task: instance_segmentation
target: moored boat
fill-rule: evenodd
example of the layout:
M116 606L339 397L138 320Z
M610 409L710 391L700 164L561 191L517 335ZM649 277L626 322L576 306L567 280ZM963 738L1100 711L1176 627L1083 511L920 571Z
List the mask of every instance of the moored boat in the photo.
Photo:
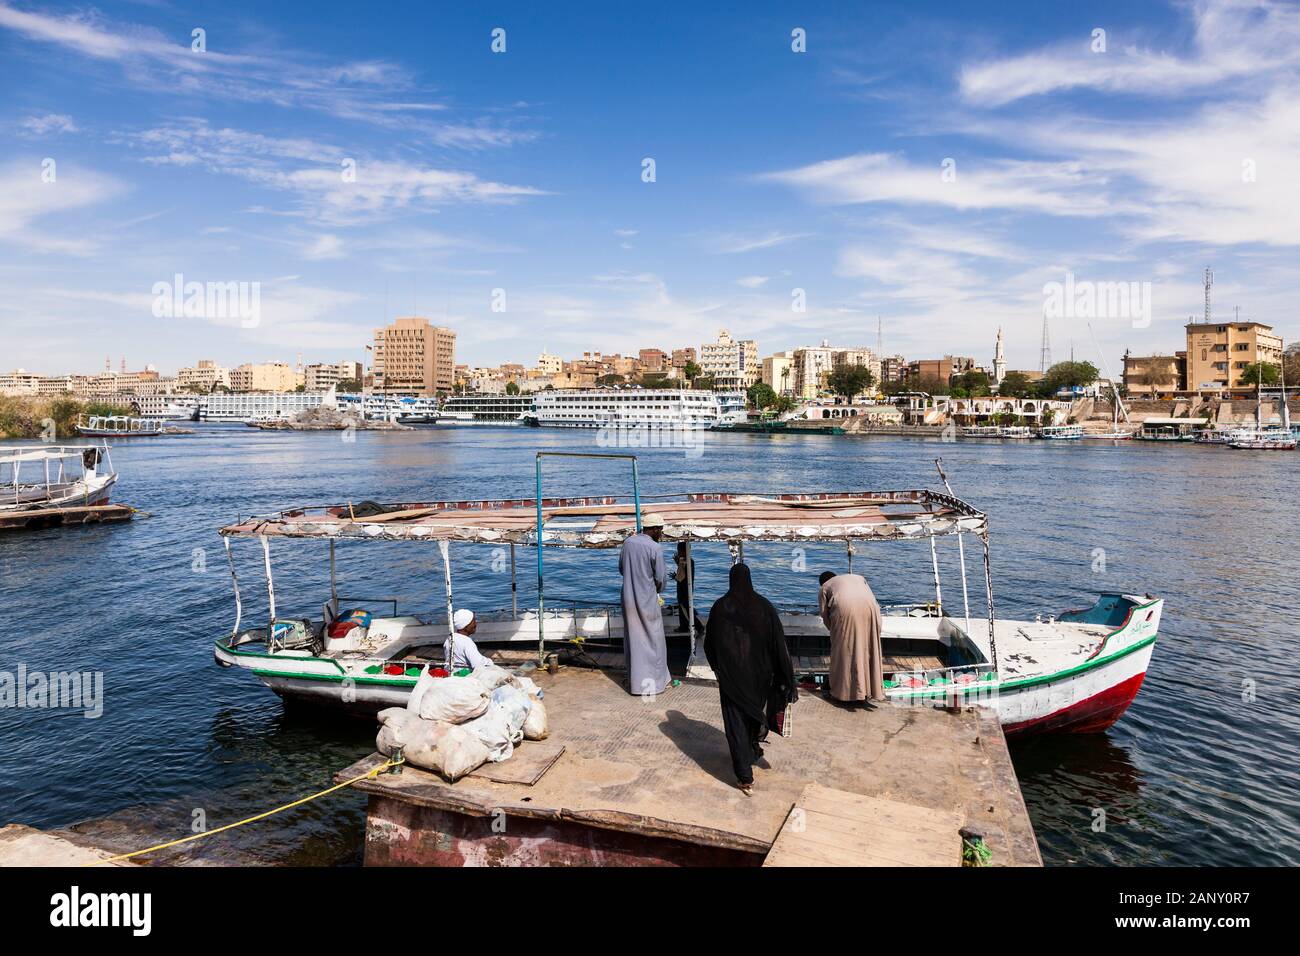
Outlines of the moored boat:
M118 438L153 437L163 435L184 434L185 430L168 427L162 419L112 415L92 415L76 425L78 433L86 437Z
M362 516L349 507L301 508L242 520L221 529L235 583L236 617L231 633L215 641L217 663L248 669L278 694L366 712L404 703L420 674L440 664L453 602L451 547L478 544L510 548L510 608L492 612L479 611L475 639L484 651L534 652L540 662L552 651L605 649L616 654L624 636L621 612L613 602L583 601L548 605L542 572L544 553L556 547L609 552L638 529L642 515L652 513L664 519L663 543L722 548L734 561L750 543L837 542L846 545L851 572L853 547L863 542L930 541L934 575L932 598L885 606L883 639L888 700L900 706L981 705L995 709L1007 733L1099 732L1118 719L1138 692L1155 644L1163 602L1149 595L1107 592L1092 607L1032 621L1003 621L994 612L988 562L988 516L949 493L922 490L784 494L696 494L650 498L640 496L546 497L530 499L402 503ZM375 540L436 543L442 556L448 603L444 613L400 613L396 600L340 597L334 557L336 544ZM306 539L329 542L331 587L319 617L290 620L278 617L270 545ZM797 669L806 684L824 681L830 637L815 610L779 608ZM270 615L266 624L245 629L231 543L250 538L261 543ZM667 639L686 658L686 676L712 679L694 621L707 615L688 612L689 631L674 636L677 608L664 608ZM531 548L538 562L537 607L521 611L516 601L516 548ZM961 560L960 606L944 603L936 544L954 539ZM964 557L968 539L984 550L986 606L972 610ZM338 623L349 618L366 622L338 637ZM311 603L312 595L295 597L295 607ZM687 582L688 602L695 606L693 581Z
M117 475L113 470L107 446L85 445L45 445L0 447L0 513L31 509L102 505L108 503ZM101 473L101 465L107 466Z
M1048 440L1077 440L1082 438L1084 434L1082 425L1076 424L1068 424L1066 425L1055 425L1045 426L1039 429L1037 437Z

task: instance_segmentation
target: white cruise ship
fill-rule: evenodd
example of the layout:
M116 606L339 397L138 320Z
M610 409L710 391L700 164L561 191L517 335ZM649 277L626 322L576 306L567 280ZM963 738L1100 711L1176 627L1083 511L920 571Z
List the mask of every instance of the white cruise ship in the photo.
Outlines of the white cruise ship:
M552 427L607 428L659 428L693 430L708 429L731 420L735 414L734 396L707 390L687 390L622 388L607 389L542 391L535 395L535 414L538 425Z
M331 392L248 393L215 393L201 398L199 408L200 420L210 422L229 422L272 421L293 418L302 411L327 405L336 406L336 396Z
M534 399L532 395L473 394L448 397L440 410L439 423L447 424L519 425L534 414Z

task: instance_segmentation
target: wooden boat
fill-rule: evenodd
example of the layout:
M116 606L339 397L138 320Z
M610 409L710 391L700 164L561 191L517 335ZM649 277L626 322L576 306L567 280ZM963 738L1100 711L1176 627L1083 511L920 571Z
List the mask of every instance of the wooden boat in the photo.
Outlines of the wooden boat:
M108 503L117 475L113 470L107 446L83 445L33 445L0 447L0 513L40 508L86 507ZM107 469L101 473L101 465Z
M352 506L300 508L240 520L221 529L236 592L233 630L214 642L217 664L247 669L281 696L364 712L404 703L420 674L441 662L453 606L451 546L510 547L510 608L477 614L476 641L484 651L531 653L538 662L557 649L619 661L624 626L619 608L596 601L566 601L559 607L546 603L544 555L557 547L610 552L639 528L642 515L652 512L665 520L663 542L727 548L732 560L742 560L746 544L836 542L846 545L851 572L853 548L865 543L929 540L934 575L932 597L885 607L883 645L889 702L901 706L985 706L995 708L1007 734L1102 731L1120 717L1138 692L1155 644L1164 601L1144 594L1105 593L1090 607L1030 621L1001 621L994 613L987 516L947 491L914 490L761 494L708 493L643 499L634 486L633 496L543 497L540 478L535 498L405 503L360 516ZM437 546L442 558L447 602L441 613L400 612L394 598L359 599L339 595L335 559L336 544L396 541ZM277 617L271 542L281 545L307 540L329 542L330 589L316 618L292 621ZM801 677L812 684L826 679L829 636L815 610L782 607L781 616ZM243 538L260 542L270 614L267 623L245 628L232 544ZM696 610L687 633L673 635L677 609L665 607L665 630L670 644L687 653L687 677L713 679L695 628ZM531 548L538 562L537 607L518 607L515 570L517 547ZM961 568L961 599L955 606L944 600L936 544L955 540ZM981 614L973 614L965 562L967 539L982 547L985 578ZM365 628L330 638L330 626L355 607L373 614ZM688 602L694 606L693 581L687 582Z

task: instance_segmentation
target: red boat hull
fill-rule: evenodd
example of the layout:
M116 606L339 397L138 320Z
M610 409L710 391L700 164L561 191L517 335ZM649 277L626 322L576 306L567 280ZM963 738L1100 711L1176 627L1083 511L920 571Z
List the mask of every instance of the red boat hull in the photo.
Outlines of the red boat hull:
M1136 696L1145 675L1144 671L1087 699L1075 703L1057 712L1015 724L1004 725L1003 730L1006 737L1023 736L1039 733L1102 733L1120 718Z

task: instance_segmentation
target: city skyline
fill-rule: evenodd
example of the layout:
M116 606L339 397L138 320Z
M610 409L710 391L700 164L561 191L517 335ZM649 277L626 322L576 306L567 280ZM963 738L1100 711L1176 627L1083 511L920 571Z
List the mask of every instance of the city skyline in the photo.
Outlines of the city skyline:
M1215 314L1271 324L1289 342L1296 334L1300 190L1289 161L1300 147L1300 11L1286 4L1213 2L1128 10L1124 4L1097 4L1085 15L1018 4L973 14L956 5L822 9L761 5L744 14L698 14L687 32L668 15L635 19L593 7L545 13L518 6L493 11L369 12L361 19L304 18L294 4L250 18L197 8L107 4L93 16L70 4L0 4L0 53L13 68L0 124L11 137L10 157L0 164L0 241L6 246L3 369L92 372L123 354L172 370L206 357L226 366L307 356L320 363L360 357L372 329L408 314L456 329L458 363L486 367L537 355L700 346L725 327L767 355L824 340L875 349L877 316L883 317L885 354L991 356L993 329L1004 327L1007 366L1036 369L1047 283L1150 283L1149 315L1053 318L1053 349L1096 362L1089 321L1113 369L1125 348L1144 355L1177 349L1187 317L1202 314L1202 269L1215 265ZM155 286L176 276L207 283L257 283L261 314L253 325L236 315L158 317Z

